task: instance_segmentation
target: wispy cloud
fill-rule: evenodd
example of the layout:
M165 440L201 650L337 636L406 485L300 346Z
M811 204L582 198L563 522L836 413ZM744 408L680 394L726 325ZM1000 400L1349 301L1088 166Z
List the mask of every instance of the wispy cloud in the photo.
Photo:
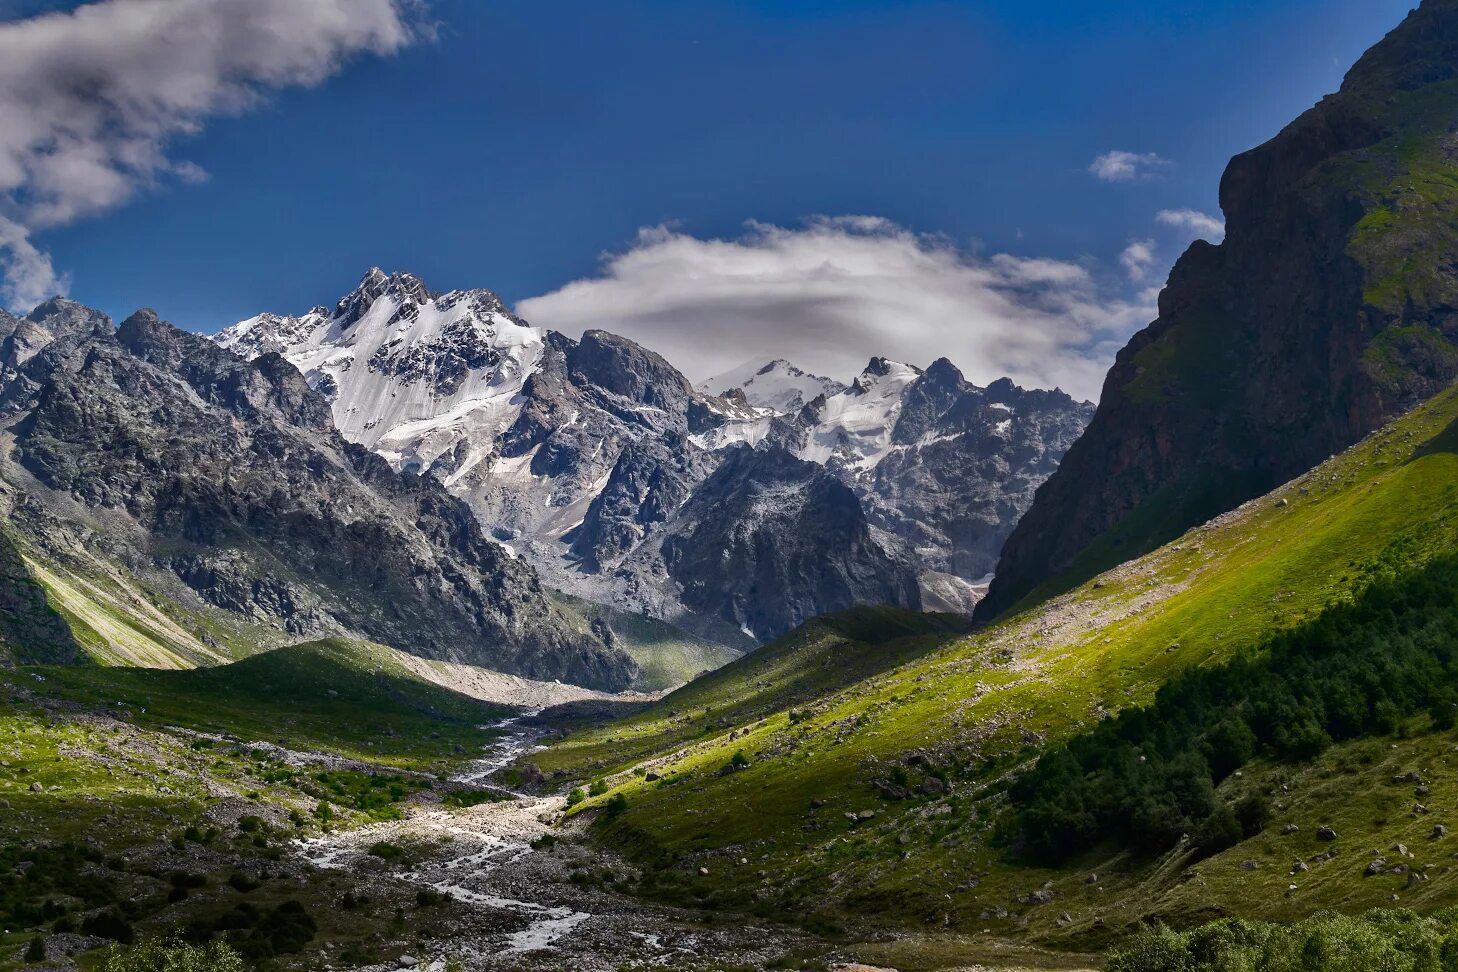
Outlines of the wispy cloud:
M1224 239L1225 231L1225 224L1223 220L1193 209L1181 209L1177 210L1160 210L1155 217L1160 224L1189 231L1195 235L1217 243Z
M1084 264L1008 255L976 256L941 238L918 234L884 219L869 217L817 218L793 229L754 222L736 239L703 239L665 227L643 229L630 249L606 257L600 274L522 303L518 309L532 322L572 334L595 327L623 334L658 350L697 380L753 357L782 356L819 373L846 378L859 372L874 354L923 366L946 355L976 381L985 382L1006 375L1027 386L1059 386L1081 397L1096 397L1111 357L1132 332L1154 316L1149 294L1127 295L1116 274L1103 281Z
M1131 240L1120 255L1120 261L1131 281L1138 282L1147 278L1156 258L1154 241L1147 239Z
M1089 171L1098 179L1109 182L1126 182L1149 178L1170 167L1173 163L1154 153L1137 153L1114 149L1095 158L1089 167Z
M169 178L195 182L206 175L196 165L167 156L172 138L197 132L208 118L254 108L271 89L320 84L357 53L393 53L413 40L420 20L417 0L102 0L71 10L0 23L0 219L0 259L3 263L5 303L23 308L37 295L65 284L30 239L34 232L108 210Z

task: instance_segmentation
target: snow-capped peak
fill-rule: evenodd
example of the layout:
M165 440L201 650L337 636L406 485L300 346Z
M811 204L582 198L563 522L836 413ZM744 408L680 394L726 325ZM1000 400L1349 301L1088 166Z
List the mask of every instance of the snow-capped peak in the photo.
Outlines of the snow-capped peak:
M239 323L217 335L217 343L249 358L272 350L282 354L304 373L311 385L331 399L337 427L348 437L380 452L397 465L428 464L464 441L493 441L515 416L512 401L540 358L545 334L511 314L496 295L483 289L433 294L417 276L371 268L352 292L339 300L331 312L319 307L299 317L264 314Z
M820 463L838 465L864 470L872 469L891 448L893 430L901 410L906 389L922 375L919 368L878 357L873 359L849 388L811 403L804 415L812 424L800 453L801 458Z
M780 413L795 412L819 396L837 394L845 388L842 383L806 372L785 360L765 358L752 360L703 382L698 387L699 392L716 398L736 389L742 391L747 402L754 407Z

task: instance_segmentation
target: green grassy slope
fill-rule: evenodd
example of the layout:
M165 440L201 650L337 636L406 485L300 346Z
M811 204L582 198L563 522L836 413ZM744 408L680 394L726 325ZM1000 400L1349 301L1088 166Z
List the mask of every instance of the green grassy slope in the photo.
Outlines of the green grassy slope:
M102 706L139 726L179 728L273 742L284 739L290 748L315 749L380 763L408 766L451 751L456 744L478 745L483 738L480 726L506 716L507 711L450 691L417 676L396 661L391 648L338 639L331 639L281 648L222 667L177 671L80 666L28 669L25 673L49 696L89 706Z
M218 665L287 642L284 633L255 625L243 618L202 603L175 578L130 570L77 542L65 540L58 532L44 551L16 529L5 530L6 569L0 572L0 601L32 588L44 599L44 612L62 624L66 630L46 637L8 638L0 631L0 665L89 662L101 665L181 670L203 665Z
M1272 631L1292 627L1363 588L1371 576L1419 567L1458 541L1458 392L1450 390L1294 482L1029 612L933 650L823 697L808 717L792 721L786 708L682 747L682 736L646 748L633 738L634 721L568 740L548 760L564 772L614 770L614 789L585 807L627 802L603 831L650 866L644 892L831 922L855 912L943 928L1048 937L1099 936L1089 908L1065 928L1055 921L1063 907L1015 903L1051 880L1060 886L1082 881L1082 874L1015 867L989 837L1005 806L1000 787L1008 772L1108 712L1149 701L1157 687L1182 669L1222 661ZM1136 870L1105 892L1130 914L1162 910L1167 895L1188 911L1203 907L1193 889L1180 896L1180 869L1169 872ZM1279 912L1288 899L1246 894L1236 883L1226 901L1261 914ZM628 770L650 755L664 778L653 782ZM749 766L728 770L735 752L743 750ZM1243 872L1274 880L1271 869Z
M776 641L673 692L654 705L605 729L590 729L573 735L568 741L535 757L541 768L552 773L581 776L608 768L612 764L660 753L800 705L809 705L847 686L913 659L965 629L965 621L950 615L926 615L888 607L864 607L814 620Z

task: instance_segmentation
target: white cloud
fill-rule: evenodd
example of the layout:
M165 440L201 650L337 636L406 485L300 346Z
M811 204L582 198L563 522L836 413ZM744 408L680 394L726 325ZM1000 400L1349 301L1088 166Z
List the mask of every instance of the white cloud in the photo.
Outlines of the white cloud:
M69 288L69 279L58 276L49 258L30 242L28 232L20 225L0 216L0 251L6 255L3 261L3 274L0 278L0 293L9 305L25 310L33 308L52 296L65 293Z
M1154 241L1146 239L1130 240L1120 256L1120 262L1131 280L1137 282L1146 278L1156 258Z
M1005 375L1025 385L1063 388L1080 397L1096 397L1112 355L1131 333L1155 315L1147 296L1108 295L1088 267L1071 262L1006 255L976 257L939 238L920 235L878 217L815 218L799 229L753 223L736 239L701 239L664 227L645 228L627 251L606 256L601 274L521 303L518 310L534 323L575 335L588 328L602 328L638 340L661 353L696 381L757 356L783 356L808 369L842 379L858 373L875 354L923 366L946 355L973 380L983 383Z
M1151 177L1173 164L1155 153L1137 153L1119 150L1114 150L1098 156L1089 166L1089 171L1100 180L1111 182L1127 182Z
M388 54L411 42L416 32L415 0L102 0L68 11L0 23L0 213L12 226L0 242L5 262L6 301L21 306L47 272L48 259L28 242L32 232L111 209L168 176L192 183L206 176L199 167L167 157L170 139L198 131L207 118L255 107L270 89L319 83L338 71L345 60L358 53Z
M1223 220L1193 209L1181 209L1177 210L1160 210L1155 217L1159 223L1176 228L1187 230L1197 236L1217 243L1224 239L1225 231L1225 224Z

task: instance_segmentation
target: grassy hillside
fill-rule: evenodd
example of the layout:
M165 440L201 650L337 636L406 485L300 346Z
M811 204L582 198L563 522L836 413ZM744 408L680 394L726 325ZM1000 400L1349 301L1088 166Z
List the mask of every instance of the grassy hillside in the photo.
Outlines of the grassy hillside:
M184 671L108 668L90 666L33 668L26 673L48 696L88 706L102 706L139 726L168 727L275 742L285 739L291 748L315 749L376 762L408 766L450 753L457 744L478 746L484 737L479 727L507 715L506 710L484 704L424 680L400 665L391 649L337 638L276 649L229 665Z
M2 539L0 599L32 601L23 615L30 620L18 631L13 623L0 629L0 664L16 664L88 661L103 665L174 669L224 663L283 641L278 632L265 632L209 607L183 608L184 600L197 600L180 591L166 591L78 546L65 554L42 552L9 530Z
M709 739L666 734L661 744L641 738L642 717L569 739L542 761L585 779L608 770L613 788L583 806L606 808L602 832L648 867L641 892L834 924L855 913L977 934L1030 936L1069 944L1101 944L1127 921L1153 912L1195 920L1218 908L1275 916L1294 915L1324 902L1351 908L1379 903L1357 866L1368 847L1347 842L1325 891L1283 896L1292 878L1274 827L1187 872L1178 853L1148 863L1096 851L1062 870L1025 867L993 835L1007 813L1005 781L1039 753L1117 710L1150 702L1156 689L1182 670L1222 662L1351 598L1374 579L1420 569L1458 541L1458 393L1450 390L1301 478L1048 603L969 637L956 638L830 693L810 707L799 701L723 715ZM1305 855L1325 814L1362 841L1432 830L1432 821L1406 817L1392 794L1371 785L1399 757L1431 766L1456 740L1416 723L1402 727L1411 739L1351 742L1329 750L1310 766L1251 768L1221 785L1238 788L1292 774L1275 801L1282 812L1300 806L1299 854ZM719 696L753 695L747 667L722 672ZM1440 899L1444 885L1435 879L1415 894ZM633 767L652 758L656 780ZM1256 854L1260 867L1233 871ZM1380 754L1375 772L1361 762Z
M792 708L811 704L847 686L916 657L965 629L965 621L950 615L926 615L888 607L866 607L816 619L776 641L680 688L649 708L607 728L586 730L535 758L543 770L566 775L592 773L632 758L640 758L687 744Z

